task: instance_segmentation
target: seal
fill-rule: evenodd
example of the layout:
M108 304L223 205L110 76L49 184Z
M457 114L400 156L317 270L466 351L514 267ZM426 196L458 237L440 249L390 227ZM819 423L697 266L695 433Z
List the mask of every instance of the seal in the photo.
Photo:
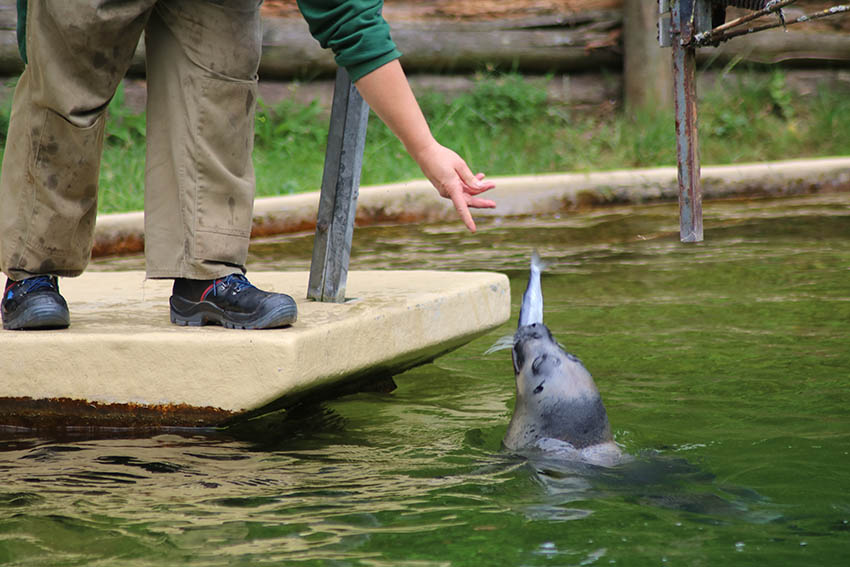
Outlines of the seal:
M511 347L516 386L516 405L503 441L504 448L515 452L542 451L572 460L605 466L612 466L628 459L614 442L606 410L599 392L591 375L579 359L561 348L543 321L543 300L540 274L545 267L535 251L532 257L528 284L522 302L517 330L512 336L506 337L488 351Z

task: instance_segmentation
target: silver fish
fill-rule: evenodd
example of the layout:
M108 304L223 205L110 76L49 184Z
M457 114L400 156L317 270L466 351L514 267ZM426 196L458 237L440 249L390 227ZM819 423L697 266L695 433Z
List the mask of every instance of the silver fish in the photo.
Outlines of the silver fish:
M543 299L541 281L541 273L546 267L542 261L536 250L532 254L529 277L526 289L524 293L519 316L518 327L520 327L543 322Z

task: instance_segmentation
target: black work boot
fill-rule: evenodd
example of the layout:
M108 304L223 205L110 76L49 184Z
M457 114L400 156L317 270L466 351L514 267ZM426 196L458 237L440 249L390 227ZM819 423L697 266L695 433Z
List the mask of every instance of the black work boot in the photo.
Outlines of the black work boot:
M281 327L294 323L297 318L297 309L295 301L289 295L263 291L252 285L243 274L232 274L225 277L204 282L193 280L176 280L170 300L170 310L172 324L198 326L209 324L217 324L228 328L245 329L263 329Z
M8 278L2 301L2 316L3 328L13 330L52 329L68 328L70 321L69 311L65 299L60 295L58 287L58 278L55 276L39 275L16 281Z

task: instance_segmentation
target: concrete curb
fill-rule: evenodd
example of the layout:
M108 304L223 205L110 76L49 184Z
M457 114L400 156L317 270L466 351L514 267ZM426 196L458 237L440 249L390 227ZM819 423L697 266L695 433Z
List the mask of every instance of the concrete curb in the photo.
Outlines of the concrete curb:
M676 168L667 167L603 172L554 174L491 178L498 186L487 194L499 204L496 209L475 211L476 217L530 215L618 204L675 201L678 195ZM705 200L734 197L784 196L850 190L850 156L753 164L702 167L703 196ZM424 180L361 188L358 200L357 224L428 222L454 219L456 215L450 202L436 197L434 189ZM314 230L319 195L318 191L296 195L256 199L252 237ZM136 212L98 216L93 257L143 251L144 233L143 213Z

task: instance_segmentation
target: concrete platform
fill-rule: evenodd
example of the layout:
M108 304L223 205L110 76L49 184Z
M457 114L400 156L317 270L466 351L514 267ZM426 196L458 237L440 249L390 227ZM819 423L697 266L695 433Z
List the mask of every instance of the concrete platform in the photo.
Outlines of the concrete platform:
M251 272L252 282L266 289L288 293L298 301L299 319L291 328L257 331L229 330L218 327L180 327L170 323L168 309L171 281L145 280L144 272L99 272L60 281L60 288L71 308L71 328L62 331L0 331L0 426L43 427L86 426L211 426L286 406L306 393L318 390L329 396L355 382L367 386L454 349L507 321L511 312L508 277L496 273L416 271L349 272L347 290L350 300L343 304L316 303L305 299L308 272Z

